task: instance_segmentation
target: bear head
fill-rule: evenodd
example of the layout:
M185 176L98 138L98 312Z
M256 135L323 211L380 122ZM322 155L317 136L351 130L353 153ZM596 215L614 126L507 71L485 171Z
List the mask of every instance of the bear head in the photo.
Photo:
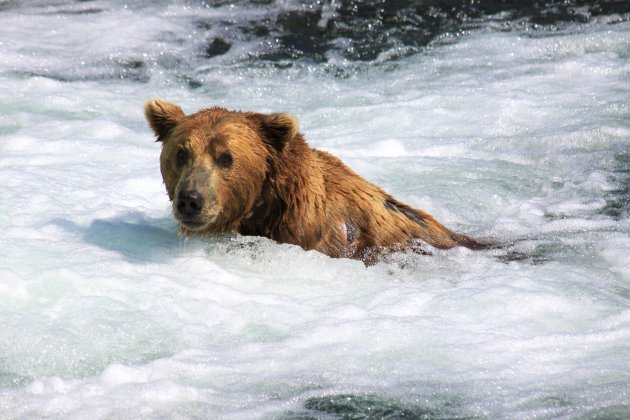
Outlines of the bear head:
M173 208L173 212L184 234L199 233L221 233L237 230L242 220L250 215L259 200L272 165L280 159L287 148L287 144L297 135L297 121L293 116L286 114L262 114L250 112L229 111L219 107L204 109L187 116L179 106L160 99L156 99L145 103L145 116L158 141L162 143L160 162L161 173Z

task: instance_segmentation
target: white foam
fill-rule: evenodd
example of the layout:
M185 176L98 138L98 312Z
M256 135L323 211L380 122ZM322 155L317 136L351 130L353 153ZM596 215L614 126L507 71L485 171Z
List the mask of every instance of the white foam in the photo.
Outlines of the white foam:
M0 270L0 278L2 278L2 282L0 285L0 296L4 296L3 300L6 304L10 302L11 306L18 301L28 299L30 295L27 288L24 280L14 272L10 270Z
M338 394L375 395L423 406L452 409L461 417L577 417L628 405L627 353L630 331L627 290L630 277L627 208L617 217L606 213L623 189L628 128L626 91L628 23L593 24L547 36L480 30L400 61L390 70L370 69L345 79L331 77L317 66L297 62L292 70L197 64L192 20L200 11L188 5L122 7L122 3L95 3L107 11L92 15L46 15L43 10L87 5L45 5L0 13L0 98L0 317L0 407L7 418L274 417L303 412L306 399ZM340 155L352 168L416 207L425 209L449 226L503 245L490 251L432 250L434 256L398 255L372 267L259 238L231 236L186 240L179 237L159 171L160 147L143 121L142 103L158 95L182 104L188 112L213 104L262 111L289 111L299 116L302 131L313 145ZM149 78L142 83L106 79L118 70L116 59L143 57ZM190 90L176 80L188 70L206 79L198 90ZM256 18L263 12L256 7L234 6ZM236 56L252 46L247 41L234 47ZM230 14L222 6L202 12Z
M143 383L148 381L148 377L144 369L137 367L123 365L118 363L114 363L109 365L99 376L99 380L104 386L109 387L119 386L123 384L136 383Z
M627 284L630 280L630 260L628 257L630 249L630 241L622 235L611 235L599 245L602 247L601 254L608 264L611 271L619 274L624 279L624 283Z

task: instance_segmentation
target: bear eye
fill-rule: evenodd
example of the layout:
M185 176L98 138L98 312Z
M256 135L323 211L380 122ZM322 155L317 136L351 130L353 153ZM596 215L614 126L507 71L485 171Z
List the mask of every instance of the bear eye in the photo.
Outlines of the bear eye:
M186 164L188 160L188 152L184 149L179 149L176 155L177 165L182 166Z
M228 168L232 166L233 159L231 154L226 152L221 154L216 161L216 164L220 167L224 168Z

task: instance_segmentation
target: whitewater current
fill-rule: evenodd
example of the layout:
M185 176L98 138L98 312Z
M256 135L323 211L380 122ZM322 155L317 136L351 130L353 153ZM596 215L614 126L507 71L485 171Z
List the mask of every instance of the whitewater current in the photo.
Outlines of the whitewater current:
M286 9L292 19L312 16L307 2L144 2L0 1L0 418L108 419L113 418L546 418L620 419L630 417L630 14L612 13L543 26L499 13L480 17L416 43L387 38L367 55L352 55L356 40L341 35L313 52L266 28ZM160 147L143 119L143 103L157 96L180 104L187 113L211 105L262 112L291 112L311 146L334 153L358 173L409 204L429 212L449 228L497 245L488 251L436 250L430 255L399 254L371 267L260 238L232 235L186 240L179 236L159 170ZM328 28L342 10L326 1L312 27Z

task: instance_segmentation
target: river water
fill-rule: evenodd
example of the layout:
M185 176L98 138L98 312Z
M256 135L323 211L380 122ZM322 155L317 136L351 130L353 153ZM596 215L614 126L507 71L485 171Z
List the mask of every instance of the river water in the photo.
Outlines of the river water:
M554 4L522 11L485 9L414 9L413 2L394 2L401 10L366 8L359 2L285 2L0 1L0 418L561 418L610 419L630 417L630 12L624 2L604 2L602 6ZM449 227L497 245L496 249L435 251L433 255L397 255L370 267L262 239L230 235L204 240L179 238L159 171L159 147L143 119L142 103L156 96L179 103L188 113L210 104L245 110L294 113L310 145L337 154L353 169L401 199L432 214Z

